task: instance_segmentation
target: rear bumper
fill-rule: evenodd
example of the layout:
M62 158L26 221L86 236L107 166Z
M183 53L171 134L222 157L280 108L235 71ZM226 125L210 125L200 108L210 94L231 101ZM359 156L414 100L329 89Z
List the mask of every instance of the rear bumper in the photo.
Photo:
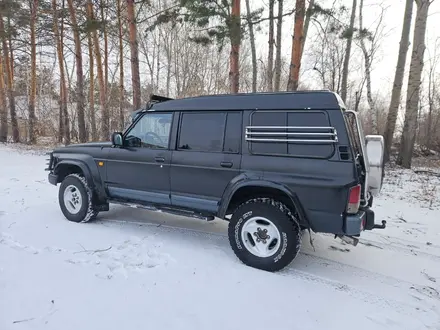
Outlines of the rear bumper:
M373 211L369 208L365 208L360 210L357 214L347 216L345 220L344 233L351 236L359 235L363 230L371 230L375 228L375 215Z
M50 184L51 182L51 184L56 186L58 182L58 175L52 174L54 173L49 173L48 176L48 180Z

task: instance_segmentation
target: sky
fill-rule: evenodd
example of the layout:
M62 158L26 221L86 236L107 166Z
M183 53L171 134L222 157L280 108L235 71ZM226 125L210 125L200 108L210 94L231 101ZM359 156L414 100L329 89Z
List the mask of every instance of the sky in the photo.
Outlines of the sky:
M372 66L372 84L373 90L380 91L387 93L391 90L396 65L403 20L405 5L405 0L364 0L364 27L376 27L378 17L381 11L380 6L387 8L384 15L384 37L381 43L382 45ZM430 7L429 11L430 15L428 19L425 58L425 63L434 52L434 47L436 38L440 38L440 0L434 0ZM283 39L283 56L290 55L292 40L293 26L294 16L284 18ZM262 6L268 9L268 0L251 0L252 7L255 9ZM267 27L258 34L258 43L262 45L267 44ZM285 0L284 10L287 11L295 6L295 0ZM335 0L316 0L324 7L330 7ZM307 64L303 63L301 78L310 79L307 75ZM344 3L348 8L352 8L352 0L338 0L339 3ZM413 18L411 33L414 27L414 21L416 14L416 6L414 3ZM407 57L407 67L409 69L411 45ZM267 49L267 47L259 47L259 49ZM440 55L440 48L436 53ZM412 44L412 32L410 39ZM307 41L306 46L305 52L307 52ZM356 24L359 24L356 18ZM244 8L244 0L242 6Z

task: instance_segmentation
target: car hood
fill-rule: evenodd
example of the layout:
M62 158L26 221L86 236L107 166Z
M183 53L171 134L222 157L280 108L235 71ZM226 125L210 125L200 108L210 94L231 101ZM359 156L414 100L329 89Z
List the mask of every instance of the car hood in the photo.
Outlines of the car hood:
M107 142L95 142L83 143L73 144L59 148L55 149L54 152L69 152L75 150L81 149L96 148L100 148L111 147L113 142L109 142L105 141Z
M86 143L72 144L66 147L72 147L110 147L112 144L112 142L107 141L105 142L90 142Z

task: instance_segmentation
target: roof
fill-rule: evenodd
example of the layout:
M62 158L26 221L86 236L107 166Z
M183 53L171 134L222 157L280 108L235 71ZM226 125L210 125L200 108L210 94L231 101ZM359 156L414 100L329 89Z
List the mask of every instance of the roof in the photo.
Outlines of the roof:
M265 93L250 93L211 95L193 97L163 101L153 104L149 111L174 111L203 110L207 111L214 110L277 110L307 109L314 110L338 110L346 108L341 98L337 94L327 90L321 91L307 91L287 92Z

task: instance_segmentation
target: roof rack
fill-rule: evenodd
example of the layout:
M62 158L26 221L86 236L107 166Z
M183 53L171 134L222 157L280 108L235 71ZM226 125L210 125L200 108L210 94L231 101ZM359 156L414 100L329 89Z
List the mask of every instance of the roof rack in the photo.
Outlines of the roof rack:
M172 100L174 99L170 98L167 97L154 94L150 94L150 98L148 102L147 103L146 109L150 109L153 105L154 104L163 102Z

